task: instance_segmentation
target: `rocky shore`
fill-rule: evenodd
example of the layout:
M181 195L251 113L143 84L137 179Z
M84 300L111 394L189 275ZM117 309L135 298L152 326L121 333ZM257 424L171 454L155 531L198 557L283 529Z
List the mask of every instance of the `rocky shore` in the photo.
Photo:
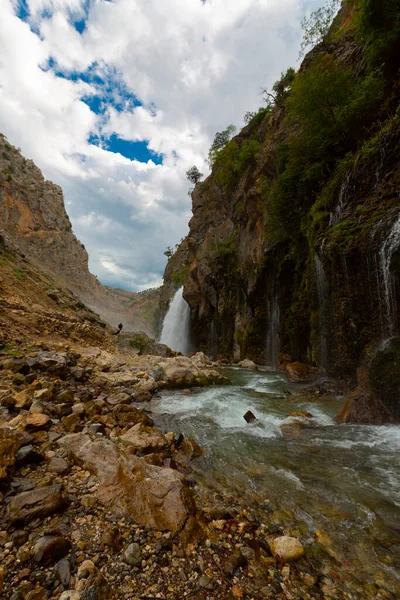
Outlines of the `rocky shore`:
M187 387L228 382L201 352L191 358L181 357L128 356L94 347L26 347L16 343L5 345L1 353L0 413L1 499L0 554L1 561L0 580L1 598L16 600L78 600L178 598L278 598L283 599L346 598L335 586L332 573L320 570L322 563L304 549L300 539L288 527L261 521L255 511L202 488L193 476L191 464L203 452L196 443L177 432L162 432L155 427L145 403L162 389L181 388L184 395L191 394ZM369 597L394 598L382 589Z

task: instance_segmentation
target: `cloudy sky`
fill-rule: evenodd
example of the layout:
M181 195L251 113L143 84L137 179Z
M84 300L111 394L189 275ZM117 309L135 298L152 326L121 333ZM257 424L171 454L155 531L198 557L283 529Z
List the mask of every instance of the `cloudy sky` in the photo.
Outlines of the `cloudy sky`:
M296 66L301 36L301 18L321 4L319 0L0 0L0 131L29 158L33 159L47 177L63 187L66 205L75 233L89 251L91 269L103 283L137 291L160 284L166 260L163 253L167 246L176 244L187 234L191 205L185 171L195 163L204 174L208 172L205 159L215 133L232 123L241 128L245 112L261 105L260 89L270 86L288 66Z

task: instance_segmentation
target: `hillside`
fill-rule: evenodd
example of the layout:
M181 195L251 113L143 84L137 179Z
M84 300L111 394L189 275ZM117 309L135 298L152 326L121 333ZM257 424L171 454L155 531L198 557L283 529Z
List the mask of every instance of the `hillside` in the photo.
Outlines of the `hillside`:
M83 302L114 327L122 321L126 330L135 331L143 331L150 336L154 336L154 323L156 318L154 314L156 293L140 294L108 289L88 270L88 255L86 249L73 233L71 222L66 212L61 188L45 179L33 161L25 159L17 149L10 144L4 136L0 134L0 233L4 233L20 252L24 254L39 267L46 270L56 283L68 287Z
M185 243L188 249L183 293L192 310L192 334L197 340L197 347L215 357L248 358L276 366L279 360L292 360L315 364L321 374L339 378L359 389L342 417L357 422L383 422L400 419L398 337L399 309L398 295L400 278L400 162L400 82L399 78L400 34L399 12L396 2L371 3L367 0L345 2L327 37L307 55L296 75L290 68L274 86L274 101L255 115L244 129L214 155L212 174L203 182L197 184L193 193L193 216ZM166 273L169 285L174 274ZM385 364L384 378L380 371Z

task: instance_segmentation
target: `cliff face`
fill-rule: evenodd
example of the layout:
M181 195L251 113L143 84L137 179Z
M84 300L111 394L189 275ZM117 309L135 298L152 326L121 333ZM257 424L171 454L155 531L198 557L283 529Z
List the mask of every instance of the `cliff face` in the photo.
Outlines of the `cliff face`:
M45 180L41 172L31 160L25 159L17 149L10 145L5 137L0 134L0 229L13 243L19 251L42 268L46 268L62 285L66 285L88 306L113 326L122 321L125 329L144 332L150 336L154 335L154 314L158 298L158 293L149 296L105 288L88 270L88 255L83 245L74 235L69 218L65 210L62 189L58 186ZM148 310L142 308L148 298Z
M192 310L192 329L199 348L214 356L246 357L274 365L283 352L300 361L315 362L321 372L340 377L359 386L349 403L344 418L356 422L382 422L400 419L399 366L398 344L387 348L388 340L398 334L400 266L400 129L398 57L400 30L398 13L380 29L364 10L365 2L347 2L326 39L307 56L299 72L283 88L274 106L261 112L217 155L211 177L196 186L193 195L193 215L187 240L189 273L185 280L184 295ZM388 386L375 371L383 353L390 362L386 370Z

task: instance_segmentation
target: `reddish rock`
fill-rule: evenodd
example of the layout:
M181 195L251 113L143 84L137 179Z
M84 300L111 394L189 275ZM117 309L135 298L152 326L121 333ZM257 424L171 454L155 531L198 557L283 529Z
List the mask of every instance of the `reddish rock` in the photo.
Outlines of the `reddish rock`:
M317 369L310 365L299 362L294 362L286 365L285 368L288 379L292 382L305 382L303 383L311 382L316 379L317 373Z
M62 509L66 504L62 486L58 485L54 485L26 492L23 492L12 498L7 507L8 521L12 524L19 521L29 521L35 518L44 518Z

